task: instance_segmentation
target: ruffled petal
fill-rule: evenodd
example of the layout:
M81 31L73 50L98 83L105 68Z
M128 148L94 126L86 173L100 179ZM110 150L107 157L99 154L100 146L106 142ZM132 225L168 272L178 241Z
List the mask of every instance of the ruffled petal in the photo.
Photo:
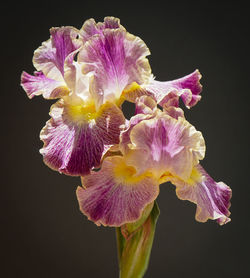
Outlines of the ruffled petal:
M107 152L107 146L119 143L120 126L124 123L124 117L120 109L113 104L107 103L104 105L96 112L94 107L88 106L85 107L80 105L76 106L65 102L62 100L52 106L50 114L52 118L47 123L41 132L40 138L44 142L44 146L40 151L44 158L44 162L51 168L68 175L87 175L93 167L98 167L100 163L103 154Z
M170 106L164 104L163 107L163 111L167 114L173 118L178 119L180 117L185 118L184 113L184 112L180 107Z
M230 220L230 213L229 211L231 195L232 195L231 190L227 185L222 182L216 183L206 172L200 165L196 165L193 170L190 178L186 181L179 180L175 178L170 181L176 186L176 193L178 197L182 200L188 200L196 204L197 204L196 216L195 217L197 221L201 222L205 222L209 219L217 220L217 222L221 225L228 223Z
M136 98L143 95L147 95L152 97L156 100L158 104L162 106L168 104L169 106L173 106L178 107L179 105L179 98L181 97L186 107L190 108L196 104L201 98L200 94L202 89L202 87L199 81L201 79L201 75L198 70L197 70L192 73L179 79L171 81L162 82L154 80L153 79L147 84L140 86L138 84L134 84L126 89L123 93L123 97L128 101L135 102Z
M43 43L38 49L34 52L33 63L36 69L43 72L45 76L51 79L58 81L64 81L63 77L64 75L64 64L65 60L69 54L80 48L81 44L80 40L77 40L77 38L79 31L72 27L63 27L59 28L51 28L50 30L51 38Z
M169 101L168 93L172 92L177 96L181 97L186 107L191 107L195 105L201 98L200 94L202 89L202 87L199 81L201 78L201 73L197 70L192 73L188 75L178 79L172 81L162 82L153 80L146 88L149 92L153 93L158 103L163 106L165 102Z
M134 126L136 126L139 122L153 118L156 114L158 110L156 102L151 98L147 96L143 96L139 98L137 98L135 106L136 106L135 112L135 116L131 117L130 120L129 120L121 133L120 138L120 142L119 146L120 150L123 154L126 154L129 150L129 146L131 143L130 137L130 133Z
M121 19L117 18L111 16L106 17L104 19L104 24L103 22L104 29L116 29L121 28L126 29L120 24L120 20Z
M145 44L141 39L130 34L123 28L114 29L106 28L101 33L93 36L85 43L78 56L78 61L84 62L83 73L86 74L90 72L94 72L94 76L90 85L90 91L95 99L97 107L104 103L108 100L114 102L119 100L122 93L126 86L134 82L141 84L145 83L151 75L151 70L148 61L145 57L150 54L149 50Z
M85 21L81 29L80 30L80 34L83 40L83 44L93 36L97 34L102 34L103 30L106 29L116 29L120 28L124 29L125 28L121 25L120 24L120 19L113 17L105 17L103 23L99 22L97 24L93 18L92 18Z
M109 157L104 160L101 170L97 172L93 172L89 175L82 178L82 183L84 188L78 187L77 192L77 196L82 213L86 215L88 219L94 222L98 225L111 226L120 226L126 223L133 222L139 219L145 207L156 199L159 192L159 187L157 181L148 173L134 177L135 169L132 167L128 167L125 163L123 157L119 156L112 156L114 157Z
M85 102L90 102L94 103L94 101L89 91L89 87L90 77L89 75L83 75L82 72L82 64L74 61L72 62L67 59L66 60L64 68L65 72L64 73L64 78L66 83L70 90L70 94L71 102L75 101L74 102L75 104Z
M152 119L142 121L133 127L130 133L130 139L131 143L127 152L127 163L136 167L139 173L143 172L147 169L151 169L159 178L165 173L169 173L171 175L175 175L185 180L185 179L189 177L194 165L198 164L205 154L205 144L201 132L197 131L194 127L183 118L179 117L178 119L173 118L163 112Z
M138 98L137 97L135 104L135 114L141 114L152 115L158 110L157 108L157 104L154 99L148 96L143 96Z
M25 72L23 72L21 76L21 85L25 91L26 91L27 95L30 99L34 97L42 94L45 99L53 99L61 97L69 93L69 89L65 86L65 83L61 81L57 81L46 77L43 73L39 72L34 72L34 76L29 74Z

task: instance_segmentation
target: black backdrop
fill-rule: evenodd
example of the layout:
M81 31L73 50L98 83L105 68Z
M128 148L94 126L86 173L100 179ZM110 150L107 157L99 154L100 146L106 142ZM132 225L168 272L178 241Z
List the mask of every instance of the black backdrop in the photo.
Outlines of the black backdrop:
M80 28L83 22L92 16L99 22L107 15L118 16L128 31L141 37L151 49L150 61L154 75L160 80L171 80L189 73L198 68L203 76L201 81L203 85L202 100L190 111L185 110L187 119L199 130L203 132L207 147L206 156L202 164L211 176L217 181L223 180L233 189L232 208L232 222L222 227L211 221L204 224L198 223L194 220L195 208L194 204L176 199L174 188L171 184L162 184L158 201L161 211L148 271L145 277L168 278L186 277L201 278L247 277L250 273L249 266L249 192L249 130L248 116L249 86L249 47L248 43L249 31L249 19L245 7L234 1L214 5L202 4L202 0L195 5L166 2L164 6L156 2L145 2L137 6L126 1L114 4L100 3L95 1L85 2L30 2L26 3L7 3L1 10L2 35L1 42L1 153L1 256L0 277L73 277L118 277L118 271L114 230L110 228L98 228L80 213L75 196L76 186L80 184L79 179L58 174L45 166L38 151L42 144L39 138L39 132L49 118L48 113L52 101L46 101L40 97L29 100L19 85L21 70L33 73L32 58L33 52L41 43L49 38L49 28L53 26L71 25ZM125 112L131 115L132 106L128 105Z

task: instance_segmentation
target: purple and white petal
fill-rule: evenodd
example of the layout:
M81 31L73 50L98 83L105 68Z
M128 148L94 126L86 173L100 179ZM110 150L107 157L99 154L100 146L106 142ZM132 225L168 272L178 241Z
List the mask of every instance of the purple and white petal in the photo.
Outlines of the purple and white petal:
M79 31L72 27L62 27L60 28L51 28L50 31L51 36L50 39L42 43L42 45L34 52L33 63L36 69L43 72L45 76L51 79L58 81L63 81L64 71L64 64L65 60L69 54L80 48L81 44L80 40L77 40L77 35L78 37Z
M130 133L134 126L135 126L140 122L144 120L148 120L151 119L156 116L157 111L158 111L156 102L151 98L147 96L143 96L136 99L135 107L135 116L131 117L130 120L129 120L121 133L120 138L120 142L119 146L120 150L123 154L126 154L129 150L129 146L131 143L130 137Z
M217 222L221 225L228 223L230 220L229 216L230 216L229 208L230 206L230 201L232 194L231 189L227 185L222 182L216 183L199 164L194 169L190 177L187 181L183 181L176 179L170 180L176 187L176 193L178 197L182 200L189 200L197 205L196 215L195 217L197 221L201 222L205 222L209 219L217 220Z
M109 16L104 18L104 22L103 24L105 29L116 29L120 28L124 29L124 27L120 24L120 20L119 18L111 17L113 16Z
M164 104L163 109L163 111L167 114L173 118L178 119L180 117L185 118L184 113L184 112L181 108L173 106L165 106Z
M42 95L46 99L53 99L61 97L69 93L69 89L65 86L65 83L61 81L57 81L46 77L42 72L34 72L34 75L31 75L25 72L23 72L21 76L21 85L27 94L27 95L30 99L34 97L35 96Z
M99 111L95 111L93 107L76 106L66 103L62 100L52 106L50 114L52 118L46 123L46 125L41 132L40 137L44 144L43 148L40 151L44 158L44 162L51 168L68 175L82 176L88 174L92 168L99 166L103 154L107 152L107 146L119 143L120 127L124 122L124 118L120 109L113 104L107 103L101 107Z
M131 144L128 145L127 154L127 163L136 167L137 171L141 173L150 168L159 178L165 173L170 173L171 175L175 175L183 179L185 179L190 176L193 166L199 163L199 160L203 159L205 152L205 144L201 132L197 131L194 127L183 118L181 116L177 119L171 117L163 112L150 119L141 121L133 127L130 133L130 140Z
M97 34L102 34L104 29L117 29L119 28L124 29L124 27L120 25L120 21L118 18L112 17L105 17L103 23L101 22L96 23L94 19L92 18L85 21L81 29L80 30L80 34L83 40L83 44L93 36Z
M68 62L68 59L66 59L64 69L64 78L67 85L70 90L70 94L71 102L74 102L75 104L85 102L90 102L94 103L94 101L91 96L89 90L89 85L91 76L82 74L82 63L74 62L76 61L70 62ZM68 55L71 56L72 54Z
M139 219L145 207L157 198L159 191L159 187L156 179L155 179L148 173L144 173L143 175L134 177L135 171L134 167L128 167L125 163L123 157L119 156L113 156L105 159L102 165L101 171L93 172L89 175L82 178L83 187L77 187L77 196L80 208L83 214L87 216L89 220L94 221L96 225L115 226L117 227L127 223L133 222Z
M83 72L85 74L92 72L94 75L93 79L90 85L90 91L96 102L97 107L104 103L108 100L114 102L119 100L122 93L126 86L134 82L141 84L145 83L151 76L151 70L148 61L145 57L150 54L149 50L143 41L139 38L128 33L122 28L112 29L106 28L101 33L91 37L84 45L78 56L78 61L84 63Z
M149 115L149 114L153 115L157 110L157 104L154 99L148 96L141 96L136 99L135 106L135 114L144 114Z
M176 96L181 97L186 107L191 107L195 105L201 98L200 94L202 89L202 87L199 81L201 79L201 75L198 70L197 70L192 73L188 75L178 79L171 81L162 82L154 80L144 88L149 92L153 93L158 103L163 106L163 104L169 100L168 93L173 92Z
M188 75L178 79L171 81L162 82L151 79L149 83L141 85L135 84L127 88L123 93L124 98L129 101L135 102L136 98L143 95L147 95L153 97L157 102L161 106L165 105L179 107L179 98L181 97L186 107L190 108L196 104L201 98L200 94L202 89L202 87L199 81L201 79L201 75L198 70L197 70L192 73Z

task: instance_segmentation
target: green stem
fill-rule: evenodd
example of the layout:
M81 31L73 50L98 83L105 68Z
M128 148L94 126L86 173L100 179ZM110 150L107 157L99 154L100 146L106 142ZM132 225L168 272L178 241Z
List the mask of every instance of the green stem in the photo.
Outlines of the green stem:
M147 207L144 212L142 216L138 221L124 225L116 228L116 234L118 253L118 257L120 273L120 278L142 278L146 271L148 266L151 251L154 237L156 224L159 214L159 209L156 201Z

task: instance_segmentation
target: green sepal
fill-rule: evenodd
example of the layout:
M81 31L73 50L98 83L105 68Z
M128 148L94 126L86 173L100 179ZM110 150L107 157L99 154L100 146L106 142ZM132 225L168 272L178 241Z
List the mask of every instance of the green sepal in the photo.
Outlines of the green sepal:
M153 242L156 224L160 212L158 206L156 202L154 202L147 206L139 220L133 223L129 223L122 226L116 228L117 243L118 251L118 256L120 272L120 278L142 278L146 271L148 266L151 251Z

